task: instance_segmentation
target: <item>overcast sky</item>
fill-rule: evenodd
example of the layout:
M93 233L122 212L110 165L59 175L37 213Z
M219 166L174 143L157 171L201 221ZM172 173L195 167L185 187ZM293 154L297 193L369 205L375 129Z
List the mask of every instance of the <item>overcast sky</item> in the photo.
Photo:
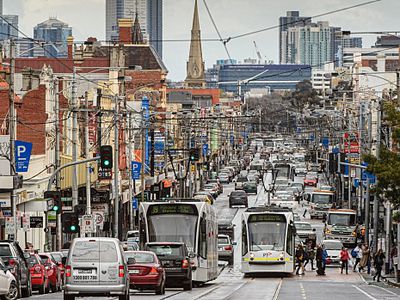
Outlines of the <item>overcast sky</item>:
M206 0L219 30L224 38L276 25L280 16L286 15L286 10L299 10L302 16L313 16L368 1L366 0ZM19 14L20 29L29 36L33 37L33 27L49 17L55 17L69 24L73 29L73 34L76 40L83 40L90 36L96 37L100 40L105 40L105 0L4 0L4 14ZM382 0L382 1L350 10L336 13L313 20L324 20L329 21L331 25L340 26L345 30L358 31L372 31L395 30L400 31L400 0ZM232 58L241 60L249 57L256 58L253 40L257 43L262 54L266 59L278 62L278 29L273 29L246 37L232 40L227 44ZM189 39L193 12L194 0L164 0L164 39ZM189 42L165 42L163 59L169 71L168 79L177 80L184 80L186 73L186 62L189 50ZM227 55L221 43L217 42L203 42L203 57L207 67L212 66L216 60L222 58L226 59ZM202 33L202 38L214 38L218 37L205 8L203 0L198 0ZM364 36L364 47L372 44L376 36Z

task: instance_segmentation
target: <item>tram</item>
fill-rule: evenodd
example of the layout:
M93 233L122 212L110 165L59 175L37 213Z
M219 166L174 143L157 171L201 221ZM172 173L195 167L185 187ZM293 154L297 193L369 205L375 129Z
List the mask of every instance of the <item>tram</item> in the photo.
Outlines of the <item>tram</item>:
M214 207L206 202L194 199L176 200L172 199L168 201L152 202L141 202L139 209L139 219L140 245L142 250L146 242L184 242L190 251L195 255L192 276L192 280L196 283L202 283L216 279L218 275L218 227L216 211Z
M257 207L249 208L242 214L242 251L241 270L244 274L259 273L293 273L295 266L295 227L293 221L293 212L289 209L271 206L267 207Z

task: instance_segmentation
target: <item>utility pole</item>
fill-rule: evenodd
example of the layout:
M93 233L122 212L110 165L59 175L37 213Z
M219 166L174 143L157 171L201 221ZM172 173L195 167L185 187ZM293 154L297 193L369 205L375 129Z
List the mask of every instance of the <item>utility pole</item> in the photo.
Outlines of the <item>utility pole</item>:
M55 122L55 170L61 166L60 153L60 128L59 111L60 113L59 104L59 79L55 78L54 84L55 84L54 96L55 104L54 102ZM57 222L56 226L57 240L57 250L62 250L62 237L61 214L57 214ZM56 178L56 191L60 191L61 188L60 183L60 173L57 173Z
M368 176L367 175L366 182L366 192L365 211L365 218L364 222L365 226L365 244L368 245L369 245L370 238L369 240L370 226L370 215L370 180Z
M75 162L78 160L77 154L78 142L77 144L78 134L78 129L77 110L78 106L77 101L77 92L76 71L76 67L73 68L72 89L72 102L71 100L72 108L72 161ZM72 204L73 210L78 203L78 173L77 166L73 164L72 169Z
M91 215L91 165L88 161L88 163L86 163L86 215ZM85 108L86 106L85 119L85 158L88 159L90 154L89 153L90 148L89 145L89 105L88 94L89 93L85 92Z
M132 173L132 169L131 164L133 160L132 157L132 113L130 110L128 113L128 165L129 173L128 171L129 177L129 207L130 227L129 225L130 230L134 230L134 221L133 200L133 186Z
M15 151L16 128L15 105L14 81L15 69L15 44L14 40L11 40L10 45L10 70L9 93L9 124L10 146L10 155L9 153L11 167L10 169L13 179L16 175ZM14 185L11 193L11 197L12 213L14 226L13 239L11 240L17 241L17 218L16 195L16 191Z
M115 103L114 116L114 237L119 239L119 231L118 233L119 227L119 132L118 128L119 108L119 96L115 94L114 99Z
M378 196L375 192L374 196L373 209L373 228L374 230L373 247L375 253L378 249L378 229L379 207L379 201ZM381 132L380 123L381 125L381 105L382 104L378 103L377 116L377 124L376 135L377 133L376 142L376 157L379 161L380 152Z
M141 145L142 143L141 158L142 163L141 172L141 202L144 202L145 200L145 162L146 142L146 127L147 125L145 121L145 111L146 110L142 109L142 138Z

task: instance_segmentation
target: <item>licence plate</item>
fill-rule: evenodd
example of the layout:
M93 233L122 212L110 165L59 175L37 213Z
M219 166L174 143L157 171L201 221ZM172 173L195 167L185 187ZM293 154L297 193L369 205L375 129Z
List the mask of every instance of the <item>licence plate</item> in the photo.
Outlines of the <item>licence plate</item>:
M139 274L139 270L129 270L129 274Z
M74 275L84 275L82 274L89 275L96 275L96 269L74 269Z
M79 281L96 281L98 279L97 276L98 275L74 275L73 278L74 280Z

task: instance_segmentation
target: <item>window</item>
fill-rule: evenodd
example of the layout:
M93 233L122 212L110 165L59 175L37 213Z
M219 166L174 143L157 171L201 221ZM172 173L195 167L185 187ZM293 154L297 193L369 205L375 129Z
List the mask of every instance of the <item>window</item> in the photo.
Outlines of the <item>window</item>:
M127 261L130 258L134 258L137 264L138 263L153 263L155 262L155 258L153 254L149 253L144 253L140 252L132 253L133 252L127 253L125 251L125 256Z
M201 257L206 259L207 257L207 223L205 218L201 216L200 223L199 242L198 249L198 253Z
M4 245L0 245L0 257L2 257L9 256L7 257L13 256L9 245L7 244L2 244Z
M247 232L247 227L245 223L246 222L242 222L242 256L246 255L248 251L248 247Z
M288 226L287 239L286 251L289 255L293 256L294 252L294 242L293 244L294 238L294 229L292 225L290 225Z

